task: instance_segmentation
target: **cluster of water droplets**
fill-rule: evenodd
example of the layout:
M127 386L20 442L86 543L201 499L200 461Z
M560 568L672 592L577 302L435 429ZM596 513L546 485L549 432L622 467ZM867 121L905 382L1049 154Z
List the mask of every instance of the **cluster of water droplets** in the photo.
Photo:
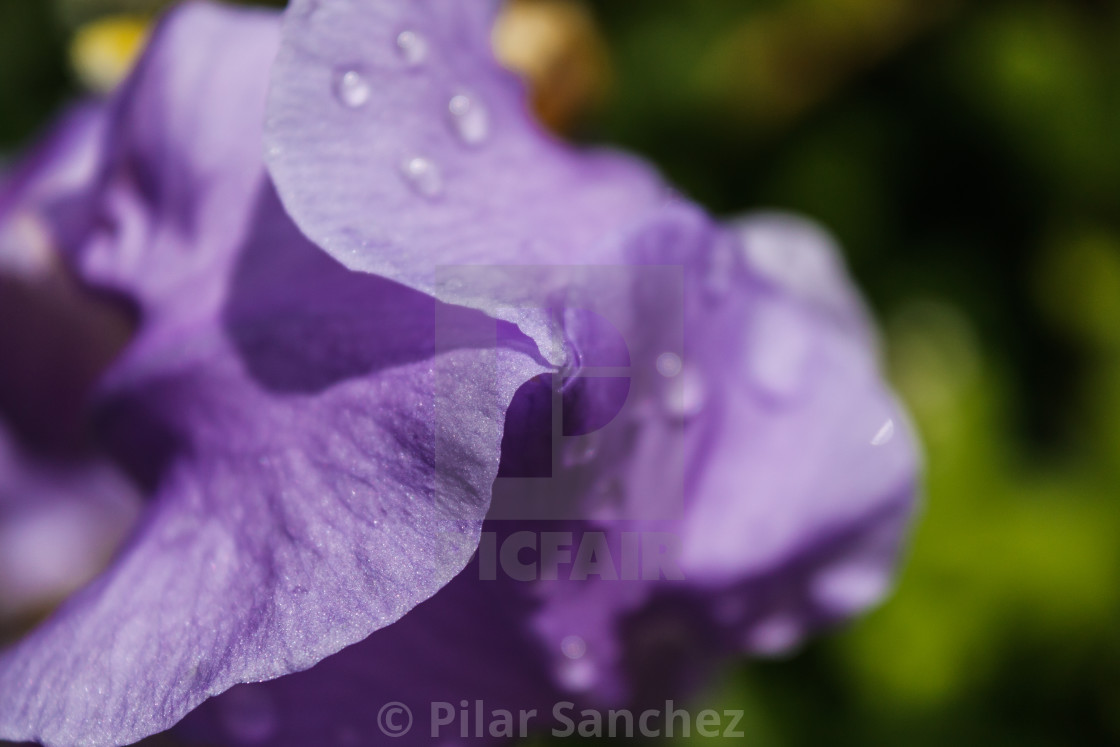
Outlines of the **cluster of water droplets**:
M490 112L484 101L476 95L459 90L448 98L446 106L449 127L462 144L473 147L481 146L490 136ZM400 164L399 171L404 180L415 193L430 200L443 194L444 184L442 170L430 157L417 154L406 159ZM335 94L338 101L347 108L356 110L365 107L371 99L373 87L365 73L356 65L341 70L336 77ZM396 55L406 68L413 69L423 66L429 58L432 45L425 36L415 30L403 30L395 38Z

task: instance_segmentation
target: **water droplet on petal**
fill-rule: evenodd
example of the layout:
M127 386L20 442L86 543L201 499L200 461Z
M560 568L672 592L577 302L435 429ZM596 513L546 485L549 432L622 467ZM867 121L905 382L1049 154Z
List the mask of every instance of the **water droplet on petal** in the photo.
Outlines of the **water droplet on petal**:
M454 127L461 140L468 145L478 145L484 142L489 134L489 113L486 107L478 98L461 93L451 97L448 108Z
M339 77L336 86L336 94L340 102L350 108L358 108L364 105L369 99L371 92L371 88L369 83L362 74L355 70L348 70Z
M595 664L589 659L581 659L565 661L561 664L558 674L561 685L569 690L578 692L590 689L598 679L598 673Z
M888 419L870 441L872 446L881 446L886 444L893 439L895 432L895 424L893 419Z
M414 157L404 162L401 167L401 173L412 189L420 195L430 198L438 197L443 192L443 182L442 175L438 167L431 160L421 157Z
M568 635L561 641L561 650L565 657L572 660L579 659L585 655L587 648L586 643L582 637L577 635Z
M398 53L403 61L410 67L420 66L427 58L429 50L429 45L426 38L419 33L409 30L404 30L396 37L396 44Z
M275 704L263 688L248 686L231 689L219 699L220 719L227 732L237 741L248 744L258 744L268 741L276 732L278 725L278 714Z
M658 356L656 363L656 368L661 375L666 378L674 378L681 372L682 366L682 362L680 356L672 352L665 352Z
M689 419L699 414L704 408L707 398L707 386L702 375L693 368L682 364L677 376L668 382L663 394L662 405L666 414L675 419Z

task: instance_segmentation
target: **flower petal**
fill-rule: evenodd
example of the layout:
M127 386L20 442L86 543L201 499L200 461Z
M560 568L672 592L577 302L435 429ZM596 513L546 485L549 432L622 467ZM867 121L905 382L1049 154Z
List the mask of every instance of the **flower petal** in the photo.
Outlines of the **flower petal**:
M503 578L491 581L480 580L477 565L473 563L443 589L393 625L323 661L310 670L265 683L240 686L204 704L175 730L176 735L192 743L279 747L326 743L356 746L375 743L396 726L412 725L408 732L392 740L394 744L488 743L475 737L475 703L481 700L488 715L497 708L513 711L515 735L519 733L518 711L537 709L527 724L534 734L550 727L550 707L564 698L551 686L544 655L526 624L534 605L526 585ZM433 718L433 704L446 703L453 711L454 722L446 725ZM468 701L469 739L460 740L461 702ZM398 704L407 707L409 715L387 711ZM492 736L485 724L481 736ZM440 739L433 739L433 723ZM436 715L446 720L446 710Z
M474 552L497 470L504 412L517 387L544 368L525 352L532 344L475 311L450 306L384 279L349 272L303 238L279 204L254 149L259 140L267 69L278 39L276 21L270 14L187 4L165 21L114 108L110 152L90 214L91 232L75 256L87 279L127 292L140 306L143 322L132 345L106 376L97 400L100 425L124 464L151 491L150 504L140 526L111 569L0 658L0 737L48 743L117 744L167 728L203 700L241 682L262 680L303 669L395 620L454 578Z
M561 294L578 293L563 274L542 274L530 283L515 269L503 276L498 269L508 265L596 265L625 263L613 233L641 223L663 205L666 189L646 166L618 155L581 153L548 137L532 120L521 83L496 63L489 42L494 3L451 0L341 0L329 3L297 0L290 5L270 91L266 134L269 167L284 203L301 230L346 266L388 277L447 301L476 308L520 325L535 338L551 361L559 357L541 328L540 313L525 311ZM437 268L482 264L493 268L493 283L466 282Z
M547 482L553 501L578 494L583 520L569 527L573 548L589 541L611 548L614 578L566 579L539 583L541 602L533 621L546 651L553 652L553 671L558 687L570 679L569 664L560 654L563 639L576 634L586 645L581 691L610 704L638 701L701 681L705 666L735 650L778 655L799 643L807 634L865 610L886 595L915 508L920 449L906 417L881 376L874 332L830 242L801 222L769 215L750 219L706 246L685 266L684 355L660 354L656 336L632 349L631 397L597 455ZM782 274L758 268L743 239L765 235L776 253L814 251L832 268L811 285L785 283ZM528 433L541 426L516 420L551 417L522 394L509 411L514 430ZM645 576L646 540L663 549L666 559L655 579ZM646 660L681 662L673 677L655 676L641 666ZM639 297L639 318L657 313L659 300ZM623 563L636 563L641 552L640 577L625 574ZM502 502L506 484L502 478L495 484L495 503ZM593 408L605 405L589 397L578 404Z
M766 214L739 224L737 233L746 262L742 290L716 312L685 320L695 368L704 373L711 398L701 417L685 425L684 433L703 431L707 440L685 515L682 564L686 573L717 576L761 571L865 520L871 521L886 507L913 501L918 468L916 439L880 372L874 332L832 246L792 221L777 224ZM819 282L807 271L794 272L799 282L817 289L808 293L803 286L775 281L775 274L753 262L761 236L776 246L771 253L790 255L814 254L823 270Z

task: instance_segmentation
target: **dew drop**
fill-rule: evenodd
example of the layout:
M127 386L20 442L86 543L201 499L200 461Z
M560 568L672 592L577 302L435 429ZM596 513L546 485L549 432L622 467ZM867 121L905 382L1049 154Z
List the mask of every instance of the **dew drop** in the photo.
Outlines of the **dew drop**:
M704 408L707 398L707 387L701 374L691 367L682 365L678 373L667 385L663 393L662 406L667 415L675 419L689 419L699 414Z
M442 175L438 167L429 159L421 157L414 157L404 162L401 167L401 172L403 176L413 190L424 197L433 198L437 197L443 192L443 182Z
M656 365L658 371L664 378L674 378L681 372L682 366L682 362L680 356L672 352L664 352L657 358Z
M428 58L429 46L427 39L416 31L406 30L397 35L396 45L400 58L410 67L415 67L420 65Z
M874 436L871 440L871 445L876 447L884 445L888 443L893 439L895 432L895 424L893 419L888 419Z
M452 122L461 140L468 145L478 145L484 142L489 136L489 112L483 103L476 97L461 93L452 97L449 102L448 107Z
M350 108L358 108L364 105L369 99L371 92L371 88L369 83L362 74L355 70L348 70L339 77L336 87L336 94L341 103Z
M247 686L231 689L220 698L220 716L223 726L235 740L248 744L258 744L268 741L276 732L278 725L278 714L275 704L263 689Z
M561 650L565 657L571 660L581 659L585 654L587 649L586 643L582 637L577 635L568 635L561 641Z

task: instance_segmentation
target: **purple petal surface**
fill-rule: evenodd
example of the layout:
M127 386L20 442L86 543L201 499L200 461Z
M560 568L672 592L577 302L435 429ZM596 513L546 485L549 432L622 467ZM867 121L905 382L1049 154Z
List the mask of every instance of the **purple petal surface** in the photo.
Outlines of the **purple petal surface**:
M570 305L584 289L560 274L541 273L530 283L515 269L504 275L499 268L511 265L597 265L625 263L616 233L641 224L664 203L665 189L650 169L631 159L607 153L581 153L552 139L532 120L521 83L493 59L489 30L496 2L347 0L326 3L296 0L289 8L268 102L268 163L283 202L301 230L347 267L391 278L447 301L477 308L518 324L538 342L547 358L558 363L564 356L545 330L540 313L529 311L563 295ZM485 283L440 269L482 264L494 269Z
M288 219L265 176L258 151L267 74L278 40L278 19L272 14L187 4L165 20L113 108L108 158L89 209L89 233L74 256L86 279L126 294L140 306L142 322L136 338L103 380L97 399L98 422L109 443L151 496L140 525L111 568L26 638L0 655L0 736L56 744L125 743L170 726L200 702L237 684L299 671L393 621L453 579L474 552L497 466L505 409L516 388L543 367L511 345L531 349L531 343L474 311L453 307L381 278L349 272L308 242Z
M810 224L787 216L762 215L748 218L700 247L685 269L684 350L680 356L654 334L633 346L630 399L604 433L593 456L561 472L541 488L544 505L577 502L573 515L587 519L561 528L573 533L572 546L601 531L613 554L613 571L586 580L567 578L537 584L542 602L532 621L552 659L555 682L607 704L625 703L698 684L719 659L735 651L781 655L814 631L847 619L880 601L889 590L918 495L919 449L906 415L882 380L874 332L831 241ZM619 570L626 557L625 534L665 540L677 577L626 579ZM547 425L550 408L535 406L526 389L512 406L506 431L531 432ZM803 271L784 274L774 263L808 252L821 270L812 281ZM641 319L665 315L662 298L637 295ZM576 671L563 654L563 640L577 635L585 652ZM495 504L516 493L521 484L500 479L495 486ZM656 254L659 243L678 244L668 233L644 246ZM603 407L595 398L582 398L576 406ZM649 661L667 662L662 673L649 671Z
M536 605L527 585L505 579L481 581L474 563L431 599L419 605L403 619L308 670L273 681L236 688L204 704L174 731L190 743L282 747L312 744L364 745L388 741L383 728L408 722L381 710L398 703L407 707L412 717L409 732L393 739L393 744L453 744L461 741L482 744L504 740L477 739L473 723L468 728L468 740L460 739L460 701L467 700L472 720L476 701L483 701L487 713L502 708L513 711L537 709L530 723L536 733L549 724L549 709L565 695L551 686L547 660L526 623ZM436 725L439 739L432 739L432 703L449 703L457 716L452 725ZM482 737L491 736L484 725Z

